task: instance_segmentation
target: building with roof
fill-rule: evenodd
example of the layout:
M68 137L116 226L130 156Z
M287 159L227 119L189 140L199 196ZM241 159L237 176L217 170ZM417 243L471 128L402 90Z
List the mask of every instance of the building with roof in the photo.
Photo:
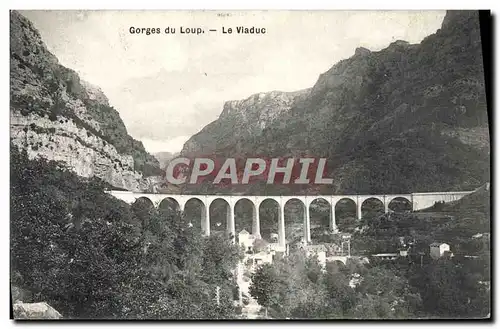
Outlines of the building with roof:
M285 246L281 246L278 242L276 243L269 243L267 246L267 252L274 254L278 253L282 253L283 255L288 256L289 254L289 241L285 241Z
M265 251L248 256L251 261L252 270L255 270L256 267L265 264L272 264L273 260L273 255L272 253L264 252Z
M238 233L238 239L239 245L243 246L245 252L253 252L253 247L254 243L257 238L244 229Z
M444 243L435 242L430 244L430 257L435 260L440 258L451 253L450 251L450 247L448 244Z

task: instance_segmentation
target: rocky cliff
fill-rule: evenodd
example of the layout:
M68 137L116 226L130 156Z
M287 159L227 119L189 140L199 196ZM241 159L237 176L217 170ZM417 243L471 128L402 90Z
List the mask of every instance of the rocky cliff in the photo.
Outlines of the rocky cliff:
M14 320L47 320L62 319L63 317L60 313L45 302L35 303L30 303L16 302L13 306Z
M219 119L206 127L184 146L183 153L238 155L290 156L306 153L319 157L328 157L328 172L335 184L321 188L321 193L402 193L412 191L450 190L474 188L489 180L489 135L482 53L478 14L474 11L452 11L447 13L441 28L418 44L396 41L383 50L374 52L364 48L358 48L353 56L338 63L321 75L315 85L297 101L285 102L286 106L276 108L277 118L261 126L259 118L269 112L274 112L273 105L256 107L251 100L260 96L253 96L244 101L227 103Z
M259 137L266 128L275 124L279 124L280 121L293 105L301 100L308 94L310 89L294 92L285 92L275 91L253 95L244 100L237 100L229 101L224 104L223 110L219 118L205 127L198 133L191 137L185 144L181 153L183 155L194 155L202 153L209 154L215 153L219 154L223 153L226 148L232 152L240 152L242 147L246 140Z
M147 190L160 179L161 171L157 160L146 152L141 142L135 140L129 135L117 111L112 107L100 89L80 79L77 73L59 64L57 58L47 50L40 35L31 22L16 11L10 13L10 86L11 140L14 145L26 150L31 158L38 157L62 161L78 174L85 177L97 176L113 186L130 190Z

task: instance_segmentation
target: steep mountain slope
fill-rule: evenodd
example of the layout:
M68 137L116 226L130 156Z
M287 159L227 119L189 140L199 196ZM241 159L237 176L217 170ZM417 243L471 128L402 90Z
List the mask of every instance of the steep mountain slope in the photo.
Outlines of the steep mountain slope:
M279 117L263 129L242 135L240 129L229 131L226 123L244 116L248 108L244 106L233 112L225 110L217 121L206 127L185 144L183 153L197 154L245 155L289 156L306 153L319 157L328 157L328 172L335 184L321 188L321 193L391 193L474 188L489 180L489 138L482 55L478 13L474 11L449 11L440 29L415 46L403 41L396 41L381 51L373 52L359 47L352 57L341 61L320 76L316 84L286 111L280 111ZM217 140L216 148L200 144L200 140ZM255 120L246 126L258 125Z
M85 177L97 176L114 186L131 190L148 190L154 182L160 179L154 175L161 175L158 161L144 150L142 143L130 137L117 111L109 105L108 100L101 90L81 80L75 72L59 64L57 58L47 50L38 31L34 27L32 23L16 11L12 11L10 25L10 85L11 139L14 145L26 150L31 158L38 157L62 161L78 174Z
M244 100L239 101L235 100L226 102L219 119L211 123L205 127L197 134L191 137L185 144L181 153L183 155L198 154L202 152L209 154L215 153L220 154L227 147L232 152L237 151L241 151L242 144L248 139L262 134L263 130L279 121L289 111L291 107L302 99L310 91L308 89L299 91L287 93L277 91L255 94Z

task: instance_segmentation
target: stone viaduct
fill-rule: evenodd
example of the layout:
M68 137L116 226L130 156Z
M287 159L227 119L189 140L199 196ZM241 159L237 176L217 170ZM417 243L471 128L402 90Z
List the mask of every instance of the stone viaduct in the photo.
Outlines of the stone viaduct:
M157 208L164 199L175 203L179 211L183 212L188 202L196 200L201 204L201 227L205 235L210 235L210 205L216 200L224 200L226 204L227 214L226 220L228 232L236 237L234 216L236 205L243 200L248 200L252 205L252 234L260 237L260 224L259 213L260 205L266 200L273 200L278 207L278 241L281 247L285 247L285 224L284 215L285 205L292 200L299 200L302 204L304 212L304 238L307 243L311 243L310 226L310 207L313 202L321 199L327 202L330 208L330 229L336 233L337 229L335 217L335 207L340 200L347 199L352 200L356 205L356 214L358 219L362 219L362 206L366 200L373 199L379 200L383 204L385 213L389 212L389 203L396 198L406 199L412 206L413 212L433 206L437 202L449 202L458 200L475 191L417 193L385 195L327 195L305 196L273 196L207 195L162 194L150 193L141 193L126 191L106 191L110 194L119 199L131 204L140 198L149 199Z

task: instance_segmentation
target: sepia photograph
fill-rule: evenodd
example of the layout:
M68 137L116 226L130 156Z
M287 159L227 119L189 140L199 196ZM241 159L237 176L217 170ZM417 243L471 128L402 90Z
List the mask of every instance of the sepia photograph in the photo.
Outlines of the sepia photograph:
M12 320L355 320L492 320L491 175L492 104L491 99L491 12L484 10L25 10L10 10L10 238L9 270L11 315Z

